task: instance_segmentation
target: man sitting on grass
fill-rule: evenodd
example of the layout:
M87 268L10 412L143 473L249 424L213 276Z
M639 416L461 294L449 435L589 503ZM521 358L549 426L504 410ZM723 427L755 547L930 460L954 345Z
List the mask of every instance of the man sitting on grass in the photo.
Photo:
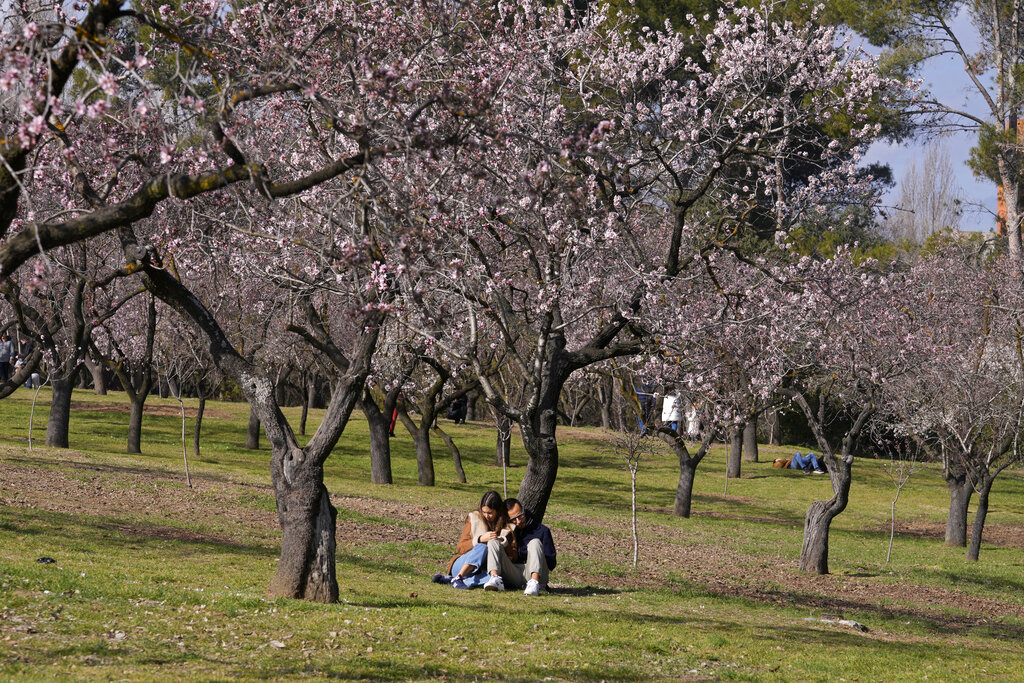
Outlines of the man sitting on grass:
M547 590L549 571L555 568L557 560L556 551L549 528L530 518L518 500L514 498L505 500L510 522L515 525L516 546L518 550L518 557L515 562L511 561L504 552L497 552L489 547L487 568L491 577L484 586L484 590L504 590L504 581L508 581L513 587L525 587L524 595L531 596L539 595L540 590Z

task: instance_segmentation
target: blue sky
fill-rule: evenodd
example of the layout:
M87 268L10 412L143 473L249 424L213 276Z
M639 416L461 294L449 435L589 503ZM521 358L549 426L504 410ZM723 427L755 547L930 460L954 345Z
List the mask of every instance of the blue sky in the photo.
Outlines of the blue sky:
M988 180L976 180L965 162L976 139L974 132L953 132L938 138L946 145L966 203L977 203L980 207L966 206L961 224L962 229L984 230L995 229L996 186ZM960 58L954 55L943 55L929 60L920 73L925 88L933 92L939 101L975 113L983 114L988 109L969 79ZM920 137L904 144L876 143L867 150L864 161L889 163L898 186L882 199L885 204L894 204L899 198L899 184L907 164L922 157L929 140ZM967 17L960 15L953 24L967 51L977 51L979 44L978 35Z

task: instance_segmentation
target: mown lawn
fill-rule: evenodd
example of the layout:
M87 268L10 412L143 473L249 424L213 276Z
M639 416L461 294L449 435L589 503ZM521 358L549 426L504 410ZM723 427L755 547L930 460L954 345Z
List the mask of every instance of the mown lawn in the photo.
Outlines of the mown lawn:
M76 392L70 451L42 449L49 393L40 392L31 452L27 441L32 392L21 390L0 403L0 679L198 680L328 678L566 680L923 680L1024 679L1024 476L1010 471L995 487L981 562L968 564L963 549L942 547L947 492L935 467L919 472L903 492L897 512L900 524L890 565L885 563L892 486L879 461L857 462L850 507L832 525L829 577L810 577L796 572L804 513L812 500L829 496L828 478L771 469L770 458L795 450L762 448L761 464L744 464L744 478L724 484L724 452L718 448L698 470L692 519L670 516L678 465L668 453L641 464L639 487L641 552L639 567L632 567L628 472L599 429L563 429L560 433L561 465L547 519L560 549L554 591L538 598L452 589L428 582L449 555L465 513L488 488L502 489L502 470L493 465L493 429L484 423L446 427L461 447L469 484L458 484L444 444L435 444L436 487L418 487L411 438L401 433L393 442L394 486L369 485L366 424L356 416L328 463L326 480L339 508L339 605L320 605L264 598L277 558L279 537L268 475L268 451L243 450L246 405L210 403L200 458L189 457L194 489L185 487L177 401L152 398L143 431L143 455L125 455L125 397ZM508 491L513 494L523 473L524 453L514 440ZM867 633L823 621L840 618L865 624Z

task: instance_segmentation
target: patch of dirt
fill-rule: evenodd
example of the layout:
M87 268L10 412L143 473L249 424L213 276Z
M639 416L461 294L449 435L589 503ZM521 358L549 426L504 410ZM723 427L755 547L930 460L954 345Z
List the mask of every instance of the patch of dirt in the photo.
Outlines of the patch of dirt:
M78 401L71 401L71 412L80 411L128 414L130 407L129 403L94 403ZM164 404L147 401L143 408L144 415L161 416L181 416L181 407L175 404ZM208 417L220 419L230 419L234 416L227 411L207 407L204 411L204 418ZM187 418L195 418L197 414L197 408L185 406L185 413Z
M272 486L258 487L231 482L227 485L207 480L194 489L186 489L184 476L159 470L94 464L69 458L61 460L60 469L20 464L28 461L17 458L3 458L3 478L0 482L0 505L115 520L121 517L135 517L151 512L173 521L176 525L140 524L107 521L97 523L97 527L131 536L240 546L238 539L189 531L177 525L213 516L246 528L257 526L272 529L277 527L276 513L238 506L238 497L246 492L256 491L272 496ZM181 484L181 488L153 485L170 481Z
M795 561L772 554L771 548L756 556L729 551L699 538L686 538L677 528L647 523L642 532L642 557L640 569L617 576L588 572L582 567L563 560L553 576L567 596L676 585L724 596L738 596L765 603L804 607L813 615L866 611L894 618L922 618L943 630L985 625L1011 637L1024 637L1024 630L1001 622L1006 617L1024 618L1024 606L934 585L916 585L870 574L814 576L798 572ZM259 485L223 478L198 480L196 490L153 484L184 479L180 475L162 470L97 464L62 454L58 467L43 467L22 457L4 457L0 485L0 505L101 518L98 528L131 536L239 546L253 544L253 537L273 537L277 530L276 513L238 504L255 496L272 496L271 485ZM338 548L356 550L388 540L396 542L420 541L452 548L467 512L451 508L422 506L367 497L334 496L337 508L377 518L365 521L339 518ZM580 533L557 528L554 535L561 556L586 558L626 569L631 561L631 532L628 519L619 520L603 518L600 533ZM986 542L1024 549L1024 528L994 524L986 528ZM898 533L920 535L940 542L945 529L934 523L903 521ZM184 528L193 520L206 518L223 520L219 534L197 533ZM122 516L134 518L150 509L171 523L150 525L118 520ZM557 521L591 527L592 520L567 514ZM424 579L449 558L446 550L437 559L438 567L425 568Z
M1024 527L1011 524L1002 524L987 522L984 526L983 540L985 545L1024 549ZM940 543L944 541L945 535L945 525L941 523L912 520L908 521L896 519L895 528L896 536L907 536L934 540ZM887 522L871 529L889 534L890 526ZM968 537L972 522L968 521Z

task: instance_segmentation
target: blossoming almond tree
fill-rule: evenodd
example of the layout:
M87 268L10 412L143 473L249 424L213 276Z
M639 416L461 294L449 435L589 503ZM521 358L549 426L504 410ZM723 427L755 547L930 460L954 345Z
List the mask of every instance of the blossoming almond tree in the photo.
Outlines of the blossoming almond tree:
M413 319L409 323L478 373L485 398L502 414L518 424L530 459L518 495L535 518L542 519L556 476L559 461L555 429L559 396L568 377L589 365L640 352L649 339L645 317L657 314L646 299L651 283L680 277L707 253L721 249L731 236L718 217L741 213L756 197L775 192L776 159L804 154L797 132L807 121L855 120L854 137L867 139L876 131L862 111L895 85L878 77L872 64L836 47L830 30L773 23L767 8L722 13L712 33L689 38L673 33L647 33L633 41L614 30L615 18L595 11L565 35L558 11L537 9L537 23L550 29L511 81L519 106L506 111L504 143L460 153L465 174L445 174L449 161L442 157L419 175L439 178L433 186L403 188L402 196L418 196L430 249L410 259L408 272L418 274L406 286L406 297L438 293L437 309L458 312L466 320L439 338ZM850 166L828 162L839 151L825 145L821 170L801 193L778 199L780 212L800 211L814 193L856 183ZM478 351L504 345L521 381L510 393L486 380ZM744 165L750 181L736 192L733 183L720 182L725 164ZM706 67L687 57L695 43L703 52Z
M1013 257L979 258L976 251L948 243L940 253L915 263L907 282L918 287L920 304L914 311L915 322L933 343L932 351L917 369L890 388L887 404L894 430L916 441L931 457L941 461L950 496L945 543L951 546L967 546L968 505L975 491L979 497L967 555L969 560L978 560L991 489L999 474L1022 459L1021 427L1024 422L1024 360L1020 354L1024 335L1024 296Z
M833 497L812 503L806 515L799 569L818 574L828 573L828 543L831 520L844 511L849 501L853 465L861 434L878 409L884 387L920 364L931 345L910 316L916 292L900 275L871 272L871 261L857 266L850 253L842 250L835 258L820 262L804 259L780 273L778 293L772 305L781 309L776 334L778 362L785 372L779 393L792 401L802 411L818 445L832 485ZM843 427L836 431L829 428L836 423Z

